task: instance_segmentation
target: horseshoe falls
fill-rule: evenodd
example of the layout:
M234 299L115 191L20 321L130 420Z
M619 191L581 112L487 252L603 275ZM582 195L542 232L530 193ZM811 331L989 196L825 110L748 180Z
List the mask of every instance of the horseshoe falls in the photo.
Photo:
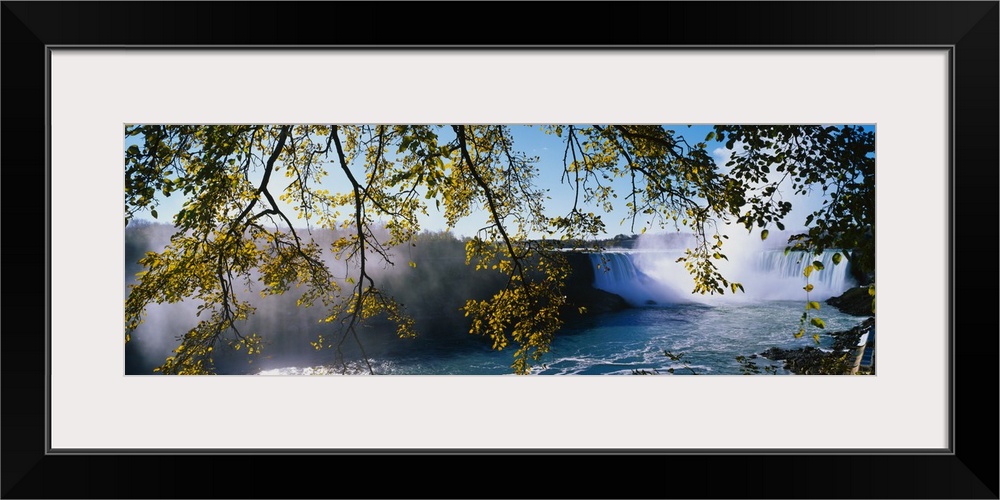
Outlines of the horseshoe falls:
M744 285L745 292L732 293L727 289L725 295L705 295L691 294L694 279L677 259L684 255L679 251L611 251L589 254L595 277L593 287L621 296L633 306L639 307L689 303L713 304L733 302L741 303L776 300L806 300L806 284L813 284L808 300L820 301L842 293L856 284L850 273L850 263L845 259L834 265L835 250L828 250L816 256L801 252L786 253L782 250L761 250L737 260L716 262L722 275L732 282L738 282ZM815 261L820 261L823 270L814 270L807 279L803 270Z
M621 296L633 307L624 311L590 315L567 323L554 339L550 351L534 364L533 375L628 375L638 372L683 375L740 375L743 368L736 358L760 353L772 347L791 349L807 347L829 348L834 340L825 334L817 346L809 335L795 339L806 299L804 267L819 260L825 269L811 273L808 281L815 287L809 294L810 301L821 301L855 285L846 259L833 265L833 251L814 256L780 250L761 249L719 266L726 278L743 283L747 293L716 295L691 294L693 279L678 261L682 250L616 250L586 254L593 269L593 287ZM496 352L461 330L446 339L374 353L372 362L379 374L420 375L509 375L511 359L507 350ZM824 303L816 314L824 319L827 332L848 330L861 323L862 318L847 315ZM265 365L264 375L336 374L338 370L316 365L287 366ZM774 367L775 374L788 375L779 362L757 357L759 367ZM681 356L678 360L665 355L665 351Z

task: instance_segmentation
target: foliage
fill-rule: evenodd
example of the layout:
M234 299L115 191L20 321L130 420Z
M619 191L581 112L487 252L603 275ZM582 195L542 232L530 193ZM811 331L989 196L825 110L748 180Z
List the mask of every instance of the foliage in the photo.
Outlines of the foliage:
M555 249L561 242L595 240L606 228L601 216L586 207L620 213L634 226L641 221L692 232L695 242L680 259L693 278L693 293L710 294L743 291L745 285L728 280L717 270L727 238L719 226L735 223L766 238L771 227L782 229L792 204L780 198L780 187L803 193L817 189L830 195L822 208L809 216L807 232L791 236L788 247L816 254L827 248L850 249L857 265L874 256L874 134L855 127L785 126L717 126L705 140L693 143L666 127L626 125L555 125L540 127L564 144L562 181L572 187L573 205L569 212L551 217L544 209L548 194L537 185L538 159L517 150L511 128L503 125L235 125L229 126L135 125L126 127L125 223L146 210L155 219L161 199L180 194L184 203L171 222L177 229L164 251L147 253L138 263L143 267L126 300L126 341L142 321L149 304L197 299L200 323L180 336L180 345L158 370L167 373L210 373L213 352L220 344L255 356L262 350L261 332L240 331L254 309L249 294L278 295L297 289L299 307L321 307L330 333L315 340L314 347L340 353L345 342L352 341L364 352L359 327L377 317L393 322L400 338L416 334L414 318L373 277L372 266L392 266L397 258L389 249L412 242L432 202L452 228L463 218L486 215L486 223L466 243L466 263L481 272L498 274L504 285L490 297L468 300L463 308L472 333L490 338L495 349L514 349L512 371L525 374L547 350L562 321L568 264ZM717 168L705 142L717 138L735 151L729 164ZM309 236L313 227L346 231L326 248Z
M756 375L761 373L762 368L755 360L759 358L756 354L751 354L749 357L740 355L734 359L740 364L741 375ZM778 365L770 364L762 367L764 373L773 375L777 374Z
M847 331L835 332L829 334L833 341L828 349L820 349L810 346L798 349L784 349L773 347L763 352L762 356L774 360L782 360L783 368L798 374L813 374L836 375L851 374L854 370L856 362L860 362L859 357L865 346L859 346L860 339L866 333L872 332L874 327L874 318L869 318ZM871 373L867 370L859 373Z
M665 356L667 356L670 360L674 362L683 363L682 367L687 370L691 372L692 375L696 375L698 374L687 362L682 360L685 354L683 353L674 353L670 351L664 351ZM667 369L668 372L673 374L676 370L672 367Z
M671 361L675 363L680 363L682 369L689 371L691 375L698 375L698 373L688 362L683 360L686 353L675 353L668 350L664 350L664 355ZM633 369L630 374L637 375L658 375L660 374L659 370L655 369L648 370L644 369ZM664 371L672 375L676 373L676 368L670 367Z

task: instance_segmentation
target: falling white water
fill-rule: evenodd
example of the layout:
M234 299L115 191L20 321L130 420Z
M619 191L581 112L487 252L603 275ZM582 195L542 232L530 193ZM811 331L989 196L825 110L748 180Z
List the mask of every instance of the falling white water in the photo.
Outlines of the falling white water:
M815 261L821 262L823 270L813 270L807 281L814 286L812 297L819 301L842 293L856 285L850 273L850 265L846 258L841 259L839 264L834 264L834 255L840 253L843 258L843 253L835 250L828 250L817 256L811 255L805 252L790 252L786 256L783 250L769 250L761 252L758 256L757 271L765 275L770 276L773 281L780 283L800 283L805 287L806 280L804 269Z
M728 281L741 283L746 291L733 294L728 290L723 296L692 294L694 283L692 277L677 259L683 254L678 250L655 251L645 250L595 253L590 255L595 274L594 287L618 295L634 306L647 306L688 302L711 303L725 301L802 300L806 298L806 284L814 285L808 299L819 301L842 293L855 284L849 272L849 264L845 258L837 265L833 261L834 250L829 250L818 256L812 256L802 252L790 252L786 255L783 250L754 249L739 256L729 256L730 261L717 262L720 272ZM811 272L808 281L803 270L814 261L819 261L824 269Z
M620 296L634 306L642 306L689 302L684 296L684 290L668 276L654 269L652 274L648 274L636 265L636 252L604 252L590 254L595 276L594 287ZM657 257L668 258L668 254L664 253Z

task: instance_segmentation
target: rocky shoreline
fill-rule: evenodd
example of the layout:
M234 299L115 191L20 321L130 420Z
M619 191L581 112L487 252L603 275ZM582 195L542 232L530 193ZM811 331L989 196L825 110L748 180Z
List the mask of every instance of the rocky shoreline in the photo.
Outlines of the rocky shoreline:
M832 351L827 351L811 347L804 347L800 349L784 349L773 347L761 353L760 356L775 361L782 361L785 369L800 375L826 374L831 375L845 375L857 372L857 364L860 353L858 344L863 334L875 332L875 313L871 295L868 290L869 284L852 288L839 296L828 298L825 302L846 314L868 317L861 324L847 331L829 333L834 340ZM869 335L866 346L874 346L874 335Z
M826 300L826 303L846 314L867 317L861 324L847 331L833 332L829 334L835 341L831 351L822 350L811 346L798 349L784 349L773 347L762 352L760 356L770 360L782 362L785 369L797 374L849 374L854 373L860 350L858 344L864 334L873 332L875 323L872 298L867 285L852 288L840 295ZM869 335L867 345L874 345L874 335Z
M857 326L847 331L829 333L834 339L834 344L831 351L822 350L815 347L808 347L797 349L784 349L773 347L762 352L759 356L776 361L782 361L785 369L797 374L852 374L858 354L858 344L862 336L873 331L875 324L875 317L870 317Z
M774 347L748 357L740 357L748 373L761 373L761 358L777 363L794 374L850 374L855 371L860 352L858 344L862 336L874 331L873 297L869 294L869 287L865 285L852 288L839 296L828 298L826 303L846 314L868 318L850 330L828 333L835 340L832 349L820 349L812 346L795 349L785 349ZM567 304L563 311L567 319L580 318L589 315L621 311L632 307L622 297L593 287L594 273L588 256L580 253L568 254L573 271L567 286ZM869 335L868 345L873 345L874 335ZM774 365L769 365L764 370L772 373Z

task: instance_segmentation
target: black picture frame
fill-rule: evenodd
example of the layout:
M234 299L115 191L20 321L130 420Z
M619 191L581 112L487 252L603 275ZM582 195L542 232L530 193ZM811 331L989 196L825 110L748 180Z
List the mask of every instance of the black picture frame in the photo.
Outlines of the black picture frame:
M239 2L2 2L2 112L5 222L9 233L3 252L9 269L47 270L48 235L40 215L47 213L47 53L47 46L247 46L443 45L772 47L950 47L953 86L952 309L953 313L952 446L949 453L924 454L798 453L750 454L694 453L687 454L459 453L363 453L359 455L198 453L173 454L151 453L79 455L46 453L46 349L48 276L34 270L27 280L15 273L20 293L4 293L5 333L2 337L2 496L6 498L173 497L307 497L317 495L335 497L490 497L921 498L998 498L996 264L992 242L997 241L998 157L998 60L1000 4L991 2L735 2L561 3L547 10L534 3L481 3L491 14L481 22L464 4ZM386 478L372 484L360 479L373 469ZM280 468L299 471L294 478L275 472ZM469 477L483 489L466 490Z

